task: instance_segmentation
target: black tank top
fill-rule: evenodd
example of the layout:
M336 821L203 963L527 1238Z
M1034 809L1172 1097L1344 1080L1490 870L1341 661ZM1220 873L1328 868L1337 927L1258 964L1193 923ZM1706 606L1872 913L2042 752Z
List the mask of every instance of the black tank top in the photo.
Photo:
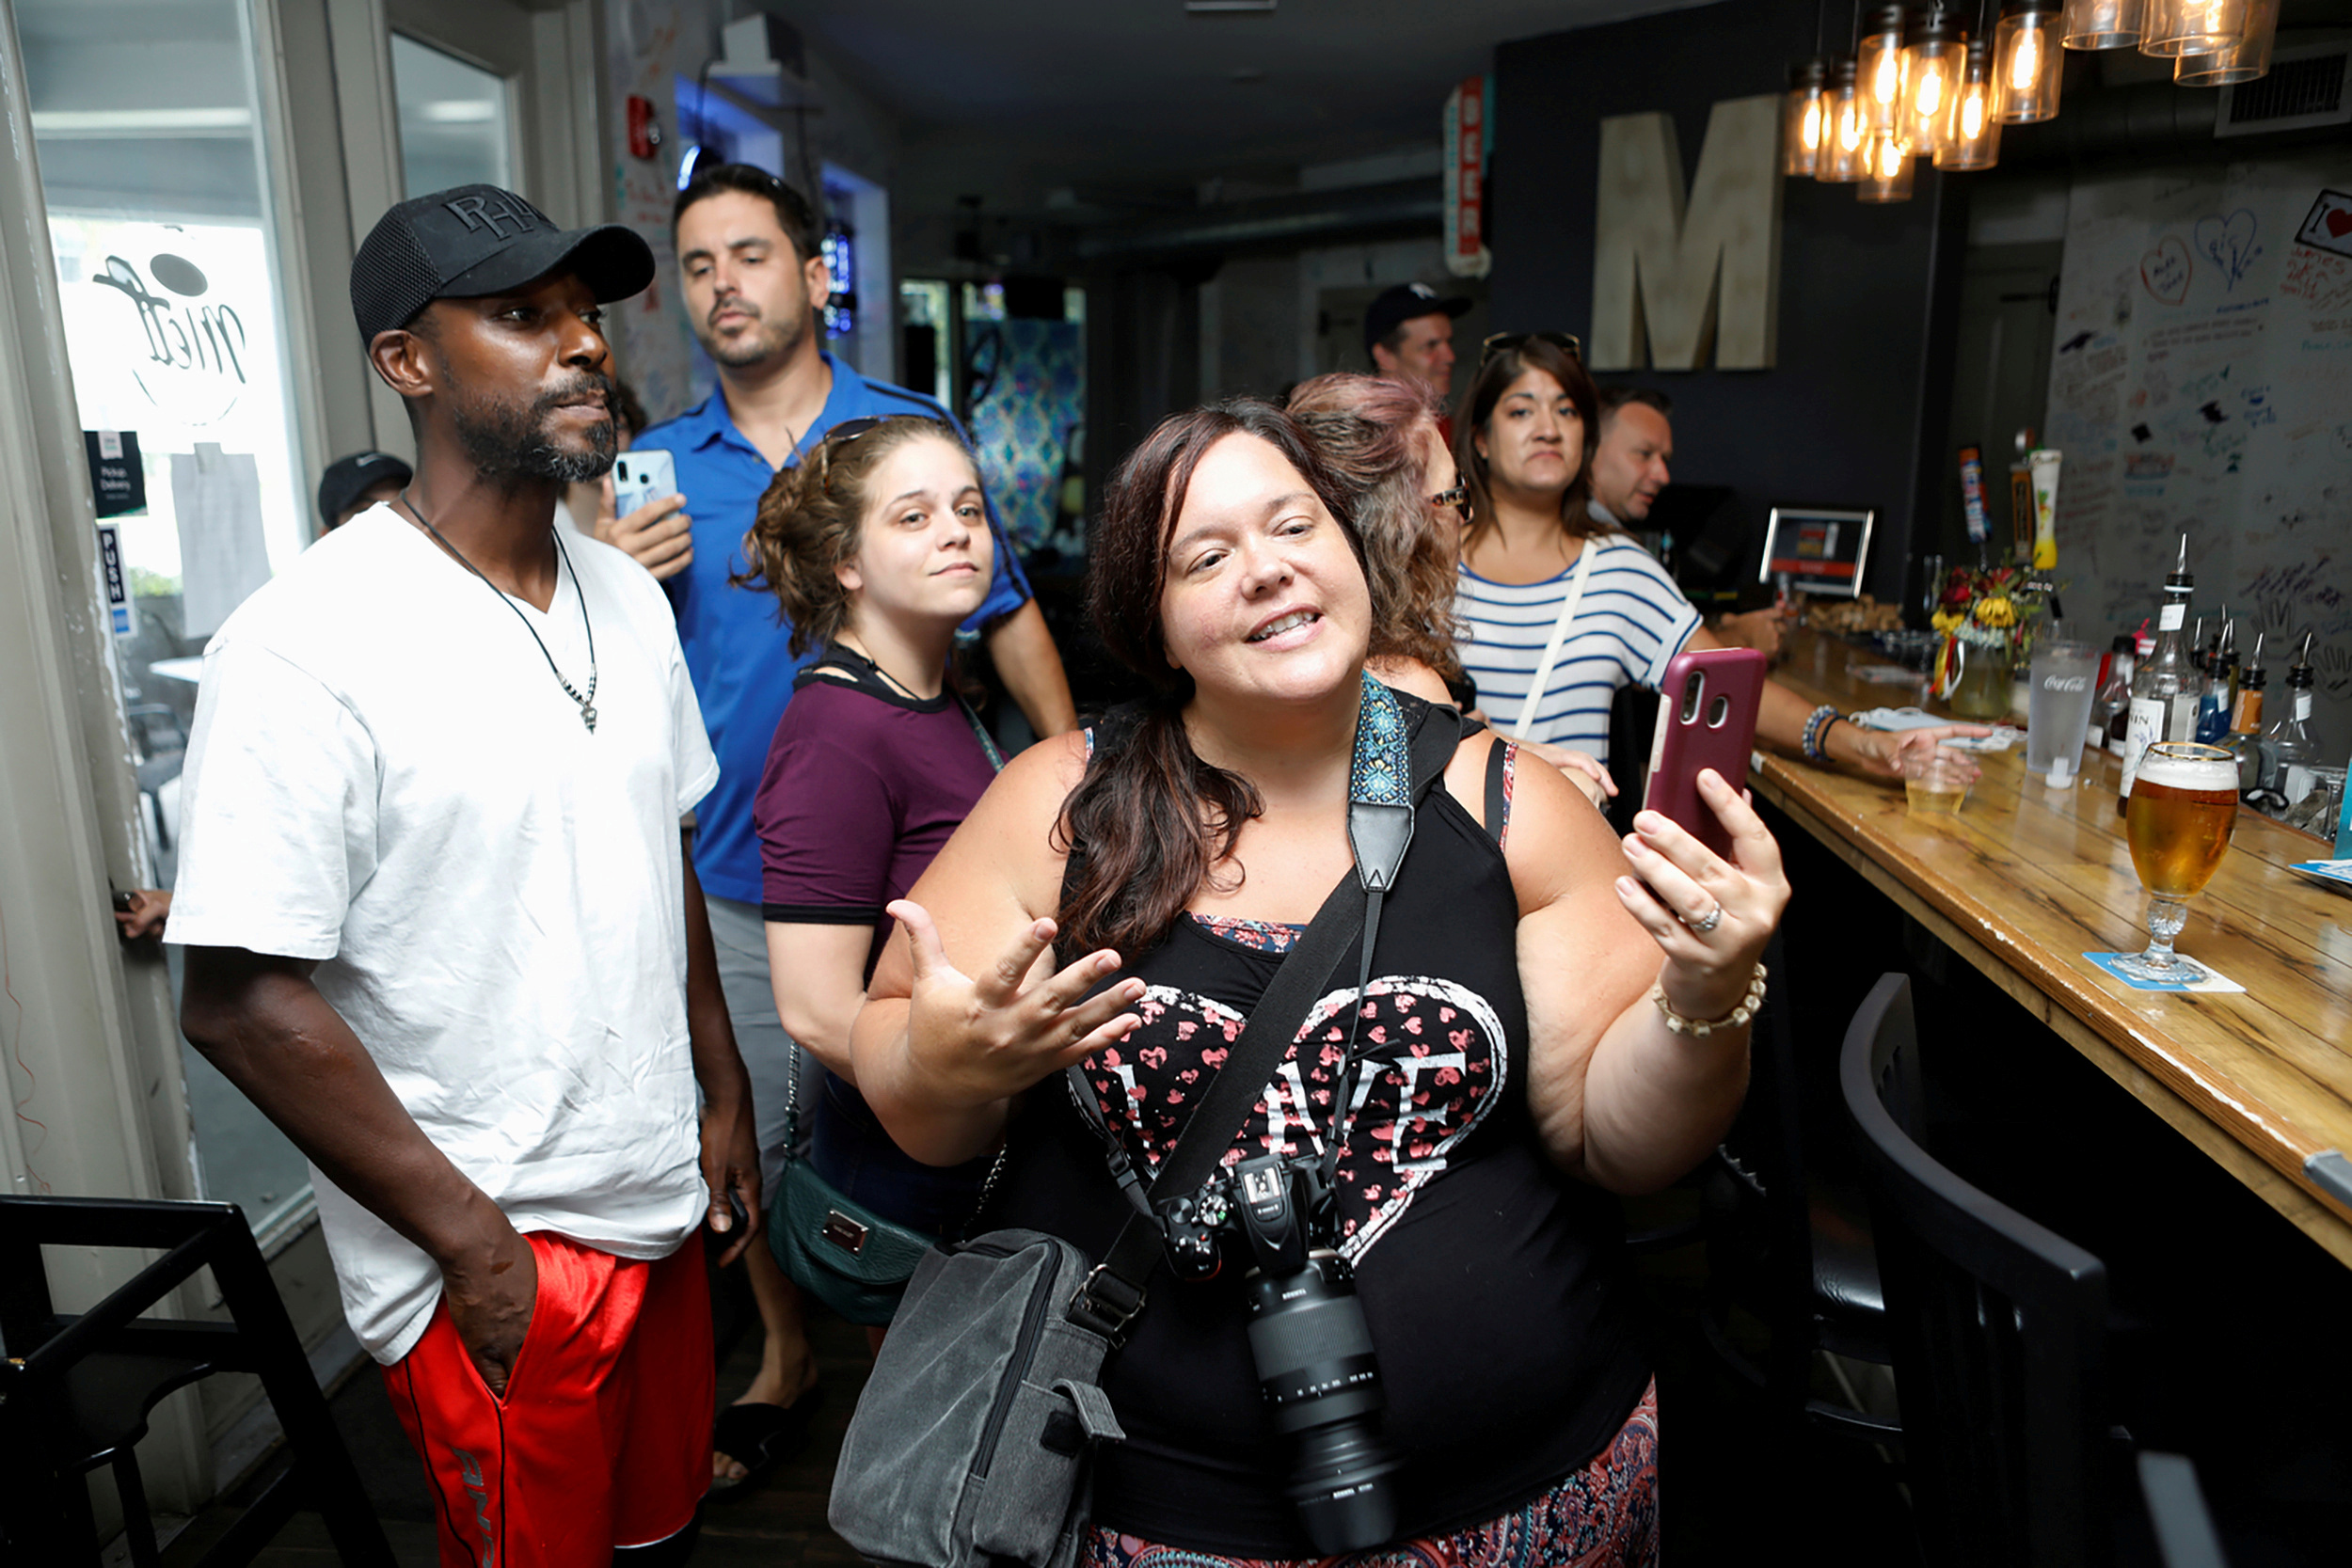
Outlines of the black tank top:
M1527 1021L1516 966L1517 897L1500 848L1439 783L1419 807L1415 836L1382 918L1358 1037L1363 1096L1338 1168L1342 1248L1353 1264L1389 1400L1383 1431L1407 1463L1397 1478L1402 1531L1415 1535L1490 1519L1548 1488L1599 1451L1642 1394L1649 1373L1634 1335L1620 1226L1613 1199L1560 1176L1540 1148L1526 1101ZM1283 1493L1290 1449L1269 1430L1248 1347L1237 1264L1195 1284L1157 1271L1134 1339L1108 1365L1105 1386L1130 1439L1102 1450L1093 1522L1157 1543L1239 1557L1314 1556ZM1185 918L1126 972L1147 982L1140 1030L1085 1064L1105 1119L1152 1165L1167 1153L1282 958ZM1060 1234L1099 1258L1131 1212L1105 1169L1103 1148L1059 1078L1032 1092L990 1222ZM1321 1148L1360 958L1350 949L1230 1155ZM1454 722L1454 715L1404 696L1409 720Z

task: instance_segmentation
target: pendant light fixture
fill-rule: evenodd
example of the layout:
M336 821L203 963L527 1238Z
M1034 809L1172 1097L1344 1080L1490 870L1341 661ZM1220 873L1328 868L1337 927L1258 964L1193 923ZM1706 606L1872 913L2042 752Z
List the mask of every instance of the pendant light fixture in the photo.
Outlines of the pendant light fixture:
M1864 24L1857 48L1857 85L1867 128L1872 133L1897 128L1900 117L1902 95L1901 59L1904 41L1906 12L1901 5L1877 8Z
M2143 15L2148 0L2066 0L2061 31L2062 45L2070 50L2093 51L2137 47L2143 34Z
M1864 203L1882 204L1909 200L1914 191L1914 150L1896 132L1877 132L1869 145L1869 169L1857 189L1858 199Z
M1832 135L1828 61L1818 55L1790 67L1789 86L1785 103L1782 171L1788 177L1817 177L1827 157Z
M1828 108L1828 134L1814 177L1824 182L1851 183L1866 178L1871 138L1867 113L1860 102L1856 60L1851 55L1840 55L1832 60L1829 90L1825 99Z
M1933 157L1935 167L1949 171L1979 171L1994 167L1997 162L2001 127L1993 78L1994 57L1993 40L1981 37L1969 41L1962 81L1954 99L1947 139Z
M2057 0L2005 0L1996 32L1994 75L1998 119L2009 124L2031 123L2053 119L2058 112L2063 59L2059 38L2062 16Z
M2269 68L2277 29L2279 0L2254 0L2249 34L2232 48L2211 54L2185 55L2175 59L2174 82L2183 87L2215 87L2254 80L2265 74Z
M2149 0L2146 23L2139 47L2141 53L2157 57L2220 54L2251 38L2253 0Z
M1952 121L1952 108L1966 60L1966 35L1955 12L1939 5L1910 13L1906 28L1901 72L1902 89L1900 135L1914 156L1933 158L1944 150Z

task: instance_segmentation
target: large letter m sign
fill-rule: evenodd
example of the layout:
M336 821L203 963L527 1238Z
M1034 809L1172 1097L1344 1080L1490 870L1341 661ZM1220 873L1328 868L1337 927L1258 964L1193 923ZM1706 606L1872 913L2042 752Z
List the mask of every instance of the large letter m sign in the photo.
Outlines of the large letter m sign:
M1774 361L1781 189L1779 156L1781 98L1777 93L1714 103L1693 185L1686 198L1683 168L1672 118L1660 112L1602 119L1600 132L1590 365L1596 370L1696 370L1711 349L1717 369L1768 369Z

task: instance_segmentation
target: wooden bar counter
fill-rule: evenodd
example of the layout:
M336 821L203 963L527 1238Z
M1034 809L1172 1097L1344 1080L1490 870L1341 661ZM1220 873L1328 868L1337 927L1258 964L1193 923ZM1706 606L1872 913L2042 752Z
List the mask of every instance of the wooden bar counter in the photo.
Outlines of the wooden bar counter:
M2330 846L2242 809L2229 852L2211 884L2194 899L2175 947L2247 988L2243 995L2134 991L2081 957L2085 951L2136 951L2146 945L2146 895L2132 867L2115 801L2121 766L2109 754L2087 752L2075 788L2053 791L2026 768L2023 737L2007 753L1979 755L1984 771L1959 816L1909 813L1903 787L1769 754L1752 786L1934 935L2337 1259L2352 1266L2352 1187L2342 1151L2352 1151L2352 899L2287 869L2292 863L2329 857ZM1775 677L1812 703L1833 703L1843 712L1919 704L1918 687L1864 683L1850 667L1885 662L1879 654L1829 638L1799 632Z

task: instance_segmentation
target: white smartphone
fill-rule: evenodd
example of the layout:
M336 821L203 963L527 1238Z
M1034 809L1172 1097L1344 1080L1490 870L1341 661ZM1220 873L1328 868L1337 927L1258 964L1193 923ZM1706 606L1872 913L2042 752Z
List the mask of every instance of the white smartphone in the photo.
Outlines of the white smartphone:
M654 499L677 493L674 457L670 451L658 449L636 449L618 454L613 467L616 516L626 516Z

